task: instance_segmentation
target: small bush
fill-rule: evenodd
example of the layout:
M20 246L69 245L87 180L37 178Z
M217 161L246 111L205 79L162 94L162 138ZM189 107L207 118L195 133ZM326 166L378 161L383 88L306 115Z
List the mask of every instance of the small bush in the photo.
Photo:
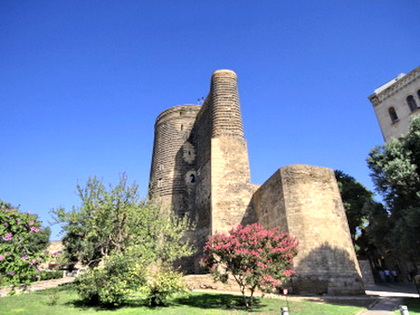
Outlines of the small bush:
M136 291L141 285L145 283L145 272L141 265L135 263L127 257L120 255L113 255L106 260L104 268L95 267L77 278L75 282L77 291L83 302L89 305L100 305L106 307L115 307L123 305L128 299L130 294Z
M100 300L99 295L100 289L104 278L103 271L95 268L90 270L84 274L76 278L75 283L78 293L84 303L90 305L94 305L98 304Z
M127 288L127 283L118 276L109 274L108 270L96 268L90 270L86 273L78 277L75 282L78 293L84 303L91 305L101 305L107 307L115 307L124 304L128 295Z
M59 294L58 290L52 290L48 296L48 305L53 306L57 305L59 300Z
M182 274L173 270L169 267L155 267L154 271L149 272L149 276L146 290L148 295L147 300L151 307L162 306L167 305L167 298L172 295L176 293L186 293L187 291L186 287L182 281Z

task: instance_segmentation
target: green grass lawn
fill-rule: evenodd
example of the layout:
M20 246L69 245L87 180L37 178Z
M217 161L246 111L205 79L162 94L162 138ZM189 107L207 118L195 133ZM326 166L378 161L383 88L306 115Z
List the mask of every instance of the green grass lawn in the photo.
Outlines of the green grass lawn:
M94 307L87 307L81 304L75 291L70 285L42 291L38 291L28 294L0 298L0 314L45 315L102 314L114 315L127 314L170 314L182 315L197 314L201 315L212 314L229 314L233 315L246 314L280 314L280 307L287 306L285 299L259 299L255 306L251 310L247 310L242 307L242 297L233 295L210 293L200 293L196 292L187 297L174 299L168 307L152 309L143 305L141 300L133 300L129 305L113 310L102 309ZM326 303L308 302L289 301L289 310L291 315L300 314L310 315L314 314L337 315L345 315L355 314L371 303L369 300L358 300L358 301L339 303L332 301ZM346 303L355 305L344 305Z
M406 305L408 308L409 314L412 315L420 315L420 299L418 298L405 298L401 303L401 305ZM397 310L393 313L396 314L400 314L400 312L401 311Z

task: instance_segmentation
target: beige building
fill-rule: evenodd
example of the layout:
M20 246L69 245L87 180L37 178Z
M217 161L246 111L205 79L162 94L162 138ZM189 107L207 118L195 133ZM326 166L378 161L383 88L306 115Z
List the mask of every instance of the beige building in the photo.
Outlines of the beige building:
M196 254L188 260L184 261L184 269L192 273L200 271L198 260L205 242L210 235L219 232L226 232L239 224L245 225L257 222L268 228L279 225L284 232L288 232L299 239L299 253L294 260L294 268L297 273L292 282L294 292L322 294L364 294L359 266L352 243L344 209L333 170L321 167L305 165L291 165L280 168L262 185L251 184L247 147L241 115L236 73L229 70L218 70L212 75L209 93L202 106L194 105L182 105L169 108L159 115L156 120L152 165L151 170L149 194L168 206L179 216L188 215L195 223L194 230L186 231L196 248Z
M384 139L387 143L392 138L398 139L408 132L412 118L420 113L420 67L418 67L407 74L399 74L397 77L376 89L369 99L373 105Z

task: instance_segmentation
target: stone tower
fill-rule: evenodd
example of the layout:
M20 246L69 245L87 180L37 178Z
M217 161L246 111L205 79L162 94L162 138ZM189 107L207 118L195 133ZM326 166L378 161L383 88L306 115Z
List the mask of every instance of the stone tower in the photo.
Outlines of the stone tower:
M184 206L190 207L194 205L190 202L189 187L194 181L196 175L195 168L195 152L193 147L188 140L190 134L200 107L195 105L184 105L171 108L160 114L156 120L152 164L151 170L149 194L159 197L160 201L165 205L170 206L180 215L192 210Z
M298 275L293 280L294 289L299 293L360 294L364 293L360 272L351 240L348 226L336 181L332 170L319 167L303 165L292 165L281 168L262 185L251 185L247 148L241 117L236 73L230 70L219 70L213 73L209 93L202 106L190 105L183 105L170 108L158 116L155 126L155 134L149 194L158 199L179 215L188 215L196 224L195 230L185 232L194 241L197 250L195 256L184 262L185 269L190 272L200 271L197 262L204 244L208 237L216 232L225 232L238 225L258 222L269 228L278 225L285 231L297 237L300 243L300 252L293 263Z

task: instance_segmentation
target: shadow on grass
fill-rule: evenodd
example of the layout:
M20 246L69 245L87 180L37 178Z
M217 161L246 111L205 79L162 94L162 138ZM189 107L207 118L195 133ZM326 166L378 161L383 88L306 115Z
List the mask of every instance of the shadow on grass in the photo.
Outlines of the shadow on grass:
M96 311L102 311L106 310L108 311L117 310L121 308L131 308L148 307L145 300L141 299L131 300L125 302L120 305L116 306L108 305L102 305L91 303L87 303L84 301L78 298L75 299L67 302L66 301L65 305L84 310L92 309Z
M257 311L263 307L264 305L261 304L261 299L254 298L252 307L247 309L244 303L244 298L240 296L225 294L211 294L204 293L200 294L196 294L186 297L180 298L173 300L173 303L177 304L205 309L224 309L247 310L250 312Z
M261 302L261 299L253 298L253 304L251 308L246 308L243 297L234 295L224 294L210 294L205 293L201 294L196 294L185 297L181 297L170 300L166 306L150 307L145 299L138 298L130 300L120 306L112 307L108 307L104 306L87 304L78 298L67 302L65 305L81 309L82 310L93 309L97 311L104 310L115 310L123 307L134 308L140 308L140 307L152 309L161 309L167 307L175 307L178 305L194 307L204 309L242 310L246 310L249 312L256 312L264 306Z

